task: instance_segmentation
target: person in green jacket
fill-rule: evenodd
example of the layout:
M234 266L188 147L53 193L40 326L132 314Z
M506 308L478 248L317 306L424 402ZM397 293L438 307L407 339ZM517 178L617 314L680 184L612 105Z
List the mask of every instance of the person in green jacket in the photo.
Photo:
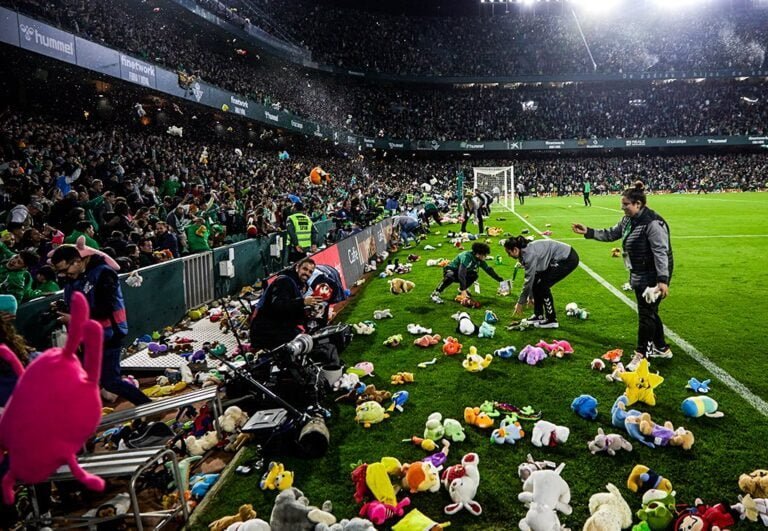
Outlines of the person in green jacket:
M56 281L56 273L52 266L48 265L44 265L37 270L34 277L33 287L35 291L39 292L43 295L57 292L62 289Z
M467 288L478 279L478 269L481 268L492 278L498 282L502 282L503 279L486 263L486 259L490 252L490 248L487 243L479 242L474 242L470 251L465 251L456 256L453 261L443 268L443 278L441 282L431 294L431 300L439 305L444 302L440 295L446 287L455 282L459 282L460 295L464 298L468 298Z
M84 237L86 245L96 249L100 249L99 243L94 239L95 233L95 228L92 222L87 220L83 220L76 223L74 231L65 238L64 243L71 244L75 244L80 235Z
M204 219L200 217L196 217L190 225L186 228L187 244L190 253L197 253L211 250L208 240L209 231L205 223Z
M13 256L4 264L0 265L0 293L13 295L19 304L41 294L32 290L32 278L28 270L25 262L25 258L21 253ZM34 263L32 254L36 258L36 254L25 251L29 255L28 260Z

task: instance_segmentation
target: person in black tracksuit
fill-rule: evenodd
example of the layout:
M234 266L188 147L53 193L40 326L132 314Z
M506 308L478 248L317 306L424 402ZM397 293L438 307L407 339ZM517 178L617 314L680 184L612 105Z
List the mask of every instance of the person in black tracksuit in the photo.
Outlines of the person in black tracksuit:
M666 221L658 214L647 207L643 183L639 181L623 192L621 202L625 216L613 227L605 229L592 229L580 224L573 224L573 231L578 234L582 234L587 238L602 241L615 241L621 238L625 265L630 271L630 284L635 292L638 310L638 336L635 356L628 366L628 370L633 370L643 358L656 357L671 358L672 354L664 337L663 323L658 313L659 306L662 299L668 296L673 267L673 257L670 239L670 230ZM644 293L648 287L659 295L655 301L646 300Z
M564 243L549 239L530 241L522 236L506 239L504 243L505 250L510 257L518 259L525 270L525 282L514 311L516 315L521 313L525 304L532 300L534 307L534 314L525 320L538 328L558 328L555 306L551 290L552 286L570 274L579 265L579 257L575 250L570 246Z

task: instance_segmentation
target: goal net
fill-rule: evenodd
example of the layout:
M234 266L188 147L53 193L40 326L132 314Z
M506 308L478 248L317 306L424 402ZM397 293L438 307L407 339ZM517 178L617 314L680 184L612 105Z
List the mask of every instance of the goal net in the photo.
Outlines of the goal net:
M514 175L514 168L510 166L508 167L477 167L473 168L474 176L474 189L480 192L486 192L492 194L495 202L513 211L515 206L514 195L515 190Z

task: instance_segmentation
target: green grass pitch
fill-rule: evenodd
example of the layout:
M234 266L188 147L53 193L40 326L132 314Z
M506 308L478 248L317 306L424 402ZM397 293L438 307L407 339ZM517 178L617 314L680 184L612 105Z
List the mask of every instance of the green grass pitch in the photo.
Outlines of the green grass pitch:
M463 421L464 406L478 406L488 399L541 409L545 419L572 429L566 445L539 450L530 443L531 422L523 422L527 438L514 445L495 446L489 442L489 432L467 427L467 440L451 446L449 464L457 463L466 451L479 453L481 480L477 498L484 512L477 518L464 511L449 518L442 513L450 499L446 491L411 495L412 505L437 521L450 520L454 529L487 530L515 529L526 511L516 497L522 488L516 469L527 456L567 463L562 475L571 487L573 515L560 518L565 525L578 530L588 516L588 499L609 481L618 486L634 511L640 507L640 496L627 490L626 478L634 464L647 465L672 481L679 502L692 503L697 496L707 501L736 503L738 475L756 468L768 468L768 411L760 411L760 400L768 400L766 306L768 234L767 194L650 195L648 205L668 220L676 263L668 297L659 310L666 327L743 387L733 390L672 341L673 359L652 361L652 368L666 379L657 390L657 406L634 405L661 423L666 420L692 430L697 440L690 452L675 448L650 449L634 442L635 451L614 456L591 455L586 446L601 425L608 432L622 432L610 426L610 408L624 386L606 381L605 374L590 370L590 361L612 348L623 348L626 362L634 347L637 318L633 310L580 267L553 289L561 329L515 332L498 325L494 339L460 337L465 353L474 344L482 355L509 344L519 348L542 339L568 339L576 350L571 359L548 359L533 368L514 359L495 359L485 371L473 375L461 369L461 357L443 357L439 345L425 350L413 345L405 325L417 322L444 336L457 336L451 314L459 310L448 288L443 306L430 303L429 295L441 278L441 269L425 267L427 258L453 258L457 252L444 236L457 225L432 226L433 233L414 250L402 250L394 256L403 261L414 251L422 258L405 278L416 282L414 291L395 297L388 292L386 279L370 277L339 318L350 323L371 319L374 309L390 308L395 318L381 321L374 335L357 337L342 355L349 366L364 359L375 363L375 376L366 382L392 391L388 377L398 371L414 371L416 382L405 387L411 395L404 412L366 430L355 423L353 405L333 405L331 451L321 460L284 459L287 468L296 471L296 485L317 505L330 498L338 518L356 515L349 464L393 455L405 463L425 457L424 451L400 440L422 434L427 416L435 411ZM577 221L597 229L614 225L621 217L619 196L594 196L592 208L584 207L580 197L530 198L515 210L522 218L497 206L487 223L518 235L528 224L576 247L582 263L619 290L628 277L620 259L609 256L614 244L585 240L571 232L570 224ZM261 517L267 519L276 493L260 491L257 477L231 476L201 519L202 524L235 512L241 503L252 503ZM684 389L689 378L712 379L710 396L718 401L725 418L684 418L679 403L693 392ZM521 282L519 274L511 297L496 297L496 282L480 273L482 309L469 311L478 324L487 308L497 312L502 325L508 323ZM569 409L573 398L586 392L599 400L597 421L582 420ZM494 267L502 277L511 278L514 261L506 256L496 237L492 239L492 255L503 255L503 264ZM572 301L589 310L590 318L585 321L565 317L564 306ZM394 350L381 345L394 333L403 333L406 344ZM755 406L743 397L745 388L759 399ZM416 364L435 357L437 363L421 370ZM423 251L424 244L443 245L433 251Z

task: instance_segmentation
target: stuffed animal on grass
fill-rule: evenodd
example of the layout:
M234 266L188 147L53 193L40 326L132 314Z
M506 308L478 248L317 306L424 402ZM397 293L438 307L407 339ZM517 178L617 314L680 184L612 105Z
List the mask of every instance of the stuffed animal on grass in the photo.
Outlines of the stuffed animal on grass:
M415 335L432 334L432 328L426 328L418 324L411 323L407 325L407 330L410 334Z
M539 420L534 424L531 441L536 447L556 446L565 443L568 439L570 431L567 427L562 426L558 426L550 422L543 420Z
M368 401L361 404L356 407L355 421L359 423L363 424L364 428L370 428L372 424L378 424L390 416L379 403L374 401Z
M498 316L491 310L489 309L485 311L484 320L486 322L492 325L495 325L499 320Z
M642 402L653 407L656 403L656 398L653 390L660 385L665 379L657 374L651 374L649 371L649 364L647 359L643 359L638 366L635 371L625 372L619 376L626 386L625 394L629 400L627 405L631 405L637 402Z
M620 435L616 434L605 434L602 428L598 428L598 432L594 439L588 443L588 448L593 455L599 452L604 452L611 456L615 456L618 450L632 451L633 449L632 444Z
M569 516L573 512L569 503L571 495L569 486L561 476L565 464L561 464L554 470L540 470L532 472L523 485L523 490L518 496L519 501L523 502L529 509L526 515L518 524L521 530L525 531L548 530L557 530L561 528L557 511Z
M466 359L462 361L462 365L466 371L473 373L480 372L487 368L493 360L493 355L487 354L484 358L477 353L477 349L473 346L471 346L469 355L467 353Z
M629 475L627 481L627 487L633 492L637 492L642 494L651 489L662 490L669 493L674 492L670 481L644 465L635 465Z
M638 428L640 432L657 446L679 446L686 450L690 450L695 441L694 435L688 430L681 427L675 430L671 422L667 421L662 425L656 424L648 413L642 412L638 419Z
M395 348L399 346L402 342L403 338L402 334L395 334L397 335L392 335L387 338L382 344L391 348Z
M495 334L496 327L491 324L487 322L483 322L479 329L478 336L481 338L493 338Z
M542 348L529 345L527 345L519 352L518 359L525 362L530 365L535 365L547 357L546 353Z
M490 437L491 442L497 444L513 444L524 437L525 433L519 422L513 422L510 417L507 417L502 420L498 428L493 431Z
M259 485L262 490L279 490L281 491L292 487L294 480L294 472L286 470L282 463L273 461L269 463L268 469L263 476Z
M403 385L407 383L411 383L414 382L414 377L413 373L409 372L401 372L391 375L391 385Z
M738 498L739 502L731 507L734 511L738 513L741 520L747 519L752 522L760 521L764 526L768 527L768 499L762 498L753 498L748 494L743 496L739 495Z
M462 344L458 342L456 338L449 336L443 340L444 344L442 348L443 353L447 356L452 356L461 353L462 348Z
M479 407L466 407L464 411L464 417L465 423L475 426L482 429L485 429L493 427L494 421L486 412L481 411Z
M477 328L472 322L469 316L466 312L458 312L450 316L457 321L457 331L464 335L473 335Z
M366 321L364 321L352 325L354 330L357 335L370 335L375 332L376 328L374 323Z
M218 416L218 422L221 429L227 433L234 433L248 421L249 415L241 410L238 406L230 406L225 410L224 415Z
M534 472L540 470L552 470L556 469L558 465L554 462L545 460L543 461L535 461L531 454L527 454L526 462L522 463L518 466L518 475L523 482Z
M16 355L4 345L0 345L0 356L18 377L14 390L0 419L0 457L6 451L10 464L1 484L5 504L14 504L14 486L17 481L27 484L43 483L62 465L67 464L75 478L91 490L103 491L105 483L103 479L84 470L77 462L77 454L96 431L102 416L99 383L101 371L104 330L96 321L89 319L89 308L85 296L75 291L71 299L71 316L66 344L63 348L52 348L45 351L24 369ZM78 359L77 350L82 341L84 349L83 363Z
M442 415L438 412L434 412L428 416L428 418L425 424L424 435L423 434L424 439L438 440L444 437L445 431L442 420Z
M710 389L709 385L711 382L710 378L703 381L700 381L692 376L687 383L686 388L691 390L695 392L704 394L708 393Z
M373 315L374 319L379 320L387 318L393 318L393 316L390 310L391 309L385 309L381 310L375 310Z
M738 485L742 492L751 495L752 498L768 498L768 470L761 469L757 469L749 473L741 474L738 480Z
M641 509L636 512L636 516L643 522L647 524L649 529L653 531L660 531L667 530L674 520L677 508L674 491L670 493L662 490L652 489L643 494ZM695 527L687 528L691 531L698 530Z
M474 300L471 296L467 295L458 294L455 298L455 302L460 302L461 306L466 307L472 309L477 309L481 307L481 305L479 301Z
M384 390L377 390L375 386L371 384L366 386L364 391L358 396L356 402L358 405L363 403L367 401L373 401L377 402L381 404L384 401L389 399L392 395L390 391Z
M694 503L696 507L690 508L681 515L675 522L674 531L683 530L698 531L721 530L725 530L735 525L738 515L734 515L735 511L731 509L728 505L721 503L711 506L704 504L701 499L696 499Z
M251 504L244 504L240 506L237 515L225 516L209 524L209 529L212 531L223 531L227 529L232 525L236 523L241 523L256 518L258 515Z
M438 492L440 485L439 470L430 462L418 461L413 463L403 465L402 470L404 474L401 485L412 493L423 492Z
M517 355L517 351L516 347L510 345L494 351L494 355L503 359L508 359L513 357Z
M622 496L617 487L610 483L606 485L607 492L596 493L590 497L589 504L590 517L585 523L582 531L617 531L628 528L632 525L632 510Z
M719 404L715 400L708 396L695 396L684 399L681 405L681 409L684 414L689 417L697 417L706 416L712 418L719 418L724 416L724 412L718 411Z
M594 396L582 394L574 399L571 404L571 408L579 417L589 420L595 420L598 414L597 409L598 403Z
M425 335L413 341L414 345L424 348L427 348L434 345L438 344L441 340L441 336L437 334L433 335L425 334Z
M397 505L396 493L393 484L393 480L400 481L402 465L400 461L393 457L383 457L380 461L369 464L361 464L353 470L351 477L355 485L355 491L354 498L357 503L361 503L371 496L386 505Z
M543 340L541 340L534 346L544 349L547 354L561 359L567 355L571 355L574 351L569 342L564 340L554 340L551 344Z
M479 456L475 453L468 453L461 459L461 465L456 465L445 470L443 474L443 483L446 487L453 502L443 508L446 514L454 514L464 508L473 515L478 516L482 513L482 506L474 500L479 484L480 478L478 466L479 462ZM461 470L456 469L460 466Z
M410 506L410 498L406 497L395 505L388 505L376 500L367 502L360 508L359 516L368 518L374 525L382 525L389 519L403 516L405 507Z
M411 292L415 286L414 282L406 280L399 278L393 278L388 281L390 288L390 292L395 295Z
M322 509L309 505L309 501L299 489L292 487L280 492L277 496L271 513L270 524L272 531L313 531L318 523L330 526L336 523L336 517L329 511L333 508L328 500L323 504Z
M449 522L445 522L439 523L431 519L422 513L417 509L413 509L408 514L392 527L392 531L442 531L451 524Z

